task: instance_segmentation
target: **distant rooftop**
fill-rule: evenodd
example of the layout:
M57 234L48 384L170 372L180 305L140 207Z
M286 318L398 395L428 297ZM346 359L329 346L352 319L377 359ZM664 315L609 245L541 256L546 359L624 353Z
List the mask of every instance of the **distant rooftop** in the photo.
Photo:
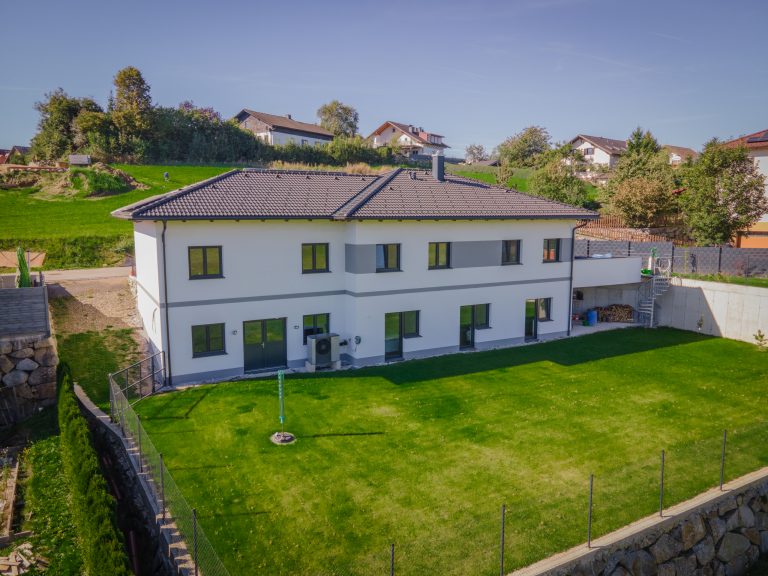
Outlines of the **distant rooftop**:
M241 123L245 116L249 115L259 120L274 129L284 129L314 134L320 137L332 139L334 134L316 124L307 123L295 120L289 115L282 116L259 112L247 109L243 109L236 117Z

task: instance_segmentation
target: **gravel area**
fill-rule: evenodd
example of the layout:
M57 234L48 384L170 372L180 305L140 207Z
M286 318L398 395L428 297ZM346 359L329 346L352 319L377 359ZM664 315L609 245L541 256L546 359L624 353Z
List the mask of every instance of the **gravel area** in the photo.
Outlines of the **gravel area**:
M49 285L49 300L53 313L54 331L59 334L69 334L103 330L111 328L128 328L139 329L140 323L135 307L135 300L128 283L128 279L123 277L64 281Z

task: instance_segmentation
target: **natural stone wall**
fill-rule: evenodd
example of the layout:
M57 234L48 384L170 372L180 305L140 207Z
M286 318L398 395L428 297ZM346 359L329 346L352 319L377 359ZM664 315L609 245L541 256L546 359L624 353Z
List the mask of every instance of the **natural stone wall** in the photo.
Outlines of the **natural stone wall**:
M768 478L736 491L730 492L718 499L684 514L588 555L579 560L544 573L554 576L741 576L763 554L768 554Z
M15 412L16 416L30 414L35 407L52 405L56 398L56 368L58 361L55 338L41 334L28 336L0 338L0 392L5 403L6 412ZM5 420L19 420L12 414L4 413ZM0 425L7 424L11 422L0 422ZM6 391L13 388L12 392Z

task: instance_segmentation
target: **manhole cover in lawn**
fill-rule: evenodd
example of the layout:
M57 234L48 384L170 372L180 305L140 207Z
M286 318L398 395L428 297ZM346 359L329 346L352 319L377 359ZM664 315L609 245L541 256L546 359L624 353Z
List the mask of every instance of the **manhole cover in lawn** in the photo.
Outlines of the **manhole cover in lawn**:
M279 445L291 444L291 443L295 442L296 438L294 435L288 432L275 432L270 438L273 443Z

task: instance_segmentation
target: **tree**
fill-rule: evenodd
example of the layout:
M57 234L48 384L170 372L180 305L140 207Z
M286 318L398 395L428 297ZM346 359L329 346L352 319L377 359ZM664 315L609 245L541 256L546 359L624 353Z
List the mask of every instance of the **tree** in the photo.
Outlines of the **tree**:
M561 158L554 158L536 171L531 177L529 181L528 191L535 195L576 206L584 206L589 200L585 183L575 175L575 165L567 163Z
M611 208L623 217L630 227L644 228L652 226L659 216L672 210L675 206L674 200L671 189L656 179L641 177L633 177L625 180L618 184L611 200Z
M538 126L528 126L520 132L508 138L497 147L498 152L501 164L507 164L511 167L535 166L538 156L551 148L550 137L548 132L545 128Z
M111 113L112 120L118 131L121 144L128 153L135 140L140 139L147 135L151 127L152 104L150 93L150 88L137 68L129 66L118 71L114 79L115 93Z
M35 108L40 114L40 119L38 125L38 132L33 138L31 144L33 157L45 160L58 160L64 157L75 149L75 132L74 119L83 111L102 112L100 106L92 99L70 97L62 88L58 88L52 92L46 94L44 101L35 103Z
M343 136L354 137L357 133L359 117L358 112L352 107L344 104L337 100L333 100L319 108L317 112L321 127L331 132L336 136Z
M483 145L479 144L471 144L465 148L465 161L468 165L474 163L488 159L488 155Z
M731 241L739 231L745 230L757 222L764 213L768 212L768 199L765 194L766 177L761 174L743 147L732 148L723 146L716 138L707 143L701 156L687 171L684 184L686 189L680 198L684 216L691 235L699 245L725 244Z
M648 131L643 132L642 128L638 126L631 134L629 139L627 141L627 155L638 154L655 154L661 150L661 146L653 135Z

